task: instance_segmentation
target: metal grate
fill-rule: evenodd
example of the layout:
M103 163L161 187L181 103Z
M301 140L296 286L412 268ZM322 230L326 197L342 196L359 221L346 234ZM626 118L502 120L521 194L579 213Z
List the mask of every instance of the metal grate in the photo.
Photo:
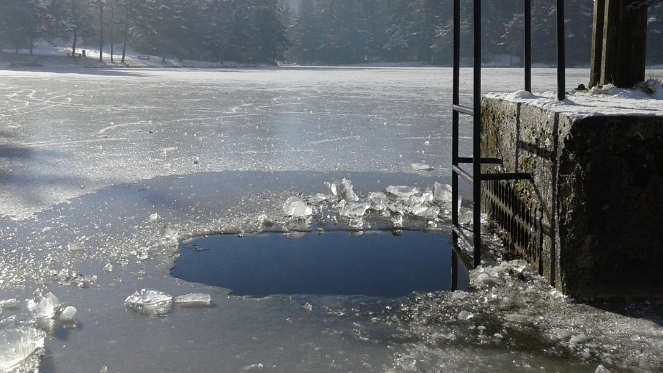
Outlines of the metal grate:
M512 182L502 181L490 181L485 184L483 196L483 212L489 214L489 220L498 229L498 233L508 251L514 251L528 258L537 270L541 271L543 267L541 262L543 246L543 213L540 206L532 202L527 202L518 198Z

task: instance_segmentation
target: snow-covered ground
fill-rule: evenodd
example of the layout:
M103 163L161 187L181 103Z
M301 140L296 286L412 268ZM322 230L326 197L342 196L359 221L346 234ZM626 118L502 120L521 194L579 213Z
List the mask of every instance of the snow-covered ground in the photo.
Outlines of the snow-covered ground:
M423 294L402 298L278 295L262 298L237 297L222 289L170 278L179 240L197 235L218 232L249 234L266 230L287 231L306 229L372 229L383 226L444 231L448 226L443 211L448 202L432 199L435 183L449 182L451 71L445 68L380 67L248 69L89 69L49 66L32 71L0 69L0 254L0 371L24 371L39 365L42 372L285 371L358 371L401 372L424 371L557 371L594 372L600 364L614 371L650 372L663 370L663 303L654 300L619 303L580 303L561 296L521 261L490 263L472 273L471 292ZM486 69L484 91L514 92L522 85L521 69ZM403 216L370 216L360 222L342 219L370 200L403 206ZM534 90L551 92L555 87L554 69L534 70ZM568 70L567 87L587 82L587 70ZM413 191L407 202L381 199L387 191ZM352 181L358 200L337 184L324 184L344 177ZM188 295L198 307L188 307L172 297ZM463 85L470 89L469 70L463 70ZM328 214L339 214L339 221L316 219ZM395 189L388 186L404 185L420 189ZM467 148L470 139L463 135L462 146ZM463 90L463 100L469 100L471 92Z
M9 68L13 59L24 61L35 62L40 65L52 68L70 68L74 67L83 68L162 68L166 67L175 68L180 67L199 68L248 67L258 65L242 64L231 61L212 62L183 59L183 60L168 58L163 63L162 56L140 53L127 46L124 60L122 64L122 43L114 43L112 54L110 44L104 45L102 51L103 57L100 62L99 45L94 46L79 44L76 49L77 58L70 58L72 50L72 43L68 41L56 40L52 43L41 40L34 45L32 56L29 49L19 49L18 51L10 49L3 49L7 61L0 61L0 68ZM84 52L86 57L81 57Z

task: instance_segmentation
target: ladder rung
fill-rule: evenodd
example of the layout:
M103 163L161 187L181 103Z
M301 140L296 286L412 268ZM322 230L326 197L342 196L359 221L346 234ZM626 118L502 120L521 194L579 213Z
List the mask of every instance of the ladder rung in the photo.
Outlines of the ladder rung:
M531 175L527 173L497 173L493 174L480 174L481 181L506 180L527 180L531 179ZM457 166L452 166L452 171L460 176L470 184L474 185L474 177L469 173L461 168Z
M497 158L481 158L481 163L486 164L502 164L502 160ZM459 157L457 162L461 163L470 164L474 162L474 158L472 157Z
M460 105L452 105L452 110L454 110L461 113L469 115L474 116L474 109L472 108Z
M482 174L481 177L482 180L527 180L531 179L531 175L527 173L498 173L494 174Z
M474 182L473 176L469 174L469 173L457 166L452 166L452 171L459 175L460 176L466 181L473 186Z

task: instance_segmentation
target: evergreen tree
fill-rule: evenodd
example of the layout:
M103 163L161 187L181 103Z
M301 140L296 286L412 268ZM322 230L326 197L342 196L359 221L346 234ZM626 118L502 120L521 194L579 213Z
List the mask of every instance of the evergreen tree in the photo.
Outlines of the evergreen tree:
M283 58L284 53L291 45L286 34L285 17L283 5L279 0L254 0L255 4L253 7L253 27L255 40L253 55L252 59L258 61L269 61L275 63Z
M320 61L322 57L321 51L326 42L325 38L320 28L321 20L322 17L313 0L303 0L299 8L297 19L293 27L292 34L296 42L293 46L293 54L297 60L304 63L308 63Z
M647 63L650 65L654 65L663 64L663 5L658 5L649 8L648 13L647 53Z

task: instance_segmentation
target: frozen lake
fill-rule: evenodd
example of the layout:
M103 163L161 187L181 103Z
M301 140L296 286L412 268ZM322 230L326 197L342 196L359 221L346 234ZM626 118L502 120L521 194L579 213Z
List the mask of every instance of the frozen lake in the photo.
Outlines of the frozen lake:
M285 68L248 70L66 69L47 71L0 71L0 307L0 372L9 369L44 344L41 372L310 371L414 372L423 371L557 371L594 372L600 363L616 371L663 371L663 306L660 302L580 303L564 298L521 262L496 263L472 272L471 292L420 294L402 298L352 296L291 295L254 298L228 294L228 289L179 280L169 276L181 240L204 234L221 233L243 234L328 228L362 230L390 228L446 230L445 219L419 217L396 220L386 217L334 224L284 217L284 202L295 196L311 201L319 193L331 193L327 183L347 177L362 197L377 196L391 185L415 186L422 192L450 179L450 134L451 70L446 68ZM200 307L175 305L163 314L144 315L145 307L125 304L126 298L145 287L174 296L196 293L211 295L211 304ZM510 92L522 88L522 70L485 69L484 92ZM555 90L555 69L534 70L534 91ZM587 81L588 70L568 70L567 88ZM65 306L76 306L75 322L66 319ZM59 298L55 308L48 305L49 292ZM29 357L22 367L38 363Z

